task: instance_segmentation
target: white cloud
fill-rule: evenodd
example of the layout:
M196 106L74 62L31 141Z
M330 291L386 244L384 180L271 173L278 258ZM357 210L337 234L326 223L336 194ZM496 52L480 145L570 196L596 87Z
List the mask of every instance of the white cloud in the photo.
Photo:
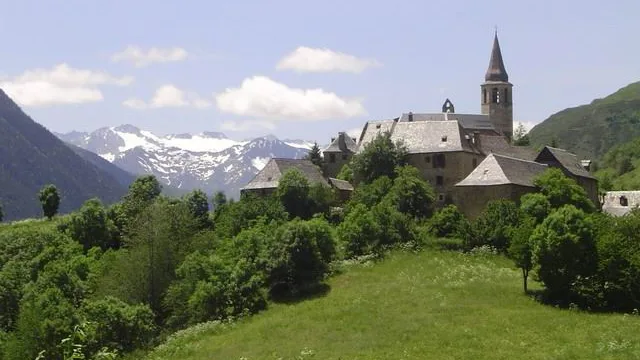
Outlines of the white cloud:
M243 132L252 130L261 129L274 130L276 125L272 122L264 121L250 120L248 121L225 121L220 125L220 129L224 131L239 132Z
M200 109L208 108L212 105L211 102L198 96L197 94L184 91L171 84L167 84L158 88L149 102L146 102L140 99L134 98L128 99L123 102L124 106L136 109L158 108L177 107L192 107Z
M292 88L263 76L254 76L243 81L239 88L230 88L221 93L216 95L216 101L218 108L222 111L239 115L273 119L274 121L290 119L301 120L315 120L352 117L367 114L360 100L356 99L348 100L341 98L334 93L325 91L321 89L302 89Z
M127 86L133 82L133 77L116 77L105 72L73 68L64 62L49 69L38 69L28 70L17 77L0 79L0 87L13 99L22 106L44 106L58 104L76 104L103 101L103 96L99 87L104 85Z
M373 67L382 66L376 59L364 59L351 55L326 49L303 47L298 47L296 50L282 58L277 65L277 70L292 70L298 72L343 72L360 73L368 68Z
M176 62L186 60L188 56L188 52L184 49L179 47L169 48L159 48L153 47L147 50L145 50L140 47L130 45L124 50L111 56L111 60L114 62L128 62L137 67L144 67L153 63L157 63Z

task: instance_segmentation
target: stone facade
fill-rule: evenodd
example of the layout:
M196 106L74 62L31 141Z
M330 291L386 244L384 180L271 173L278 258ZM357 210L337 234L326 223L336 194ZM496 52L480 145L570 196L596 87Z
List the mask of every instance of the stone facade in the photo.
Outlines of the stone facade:
M626 214L633 209L640 207L640 191L609 191L604 195L603 200L602 211L615 216L621 216Z
M328 177L336 177L344 165L348 163L356 151L358 146L356 140L356 139L351 138L344 132L339 132L337 137L331 139L331 144L323 150L323 168L324 174Z
M506 199L518 203L521 196L528 193L535 192L536 188L513 184L504 184L502 185L484 185L460 187L456 191L455 200L455 204L462 213L469 219L475 219L480 215L490 201L498 199Z

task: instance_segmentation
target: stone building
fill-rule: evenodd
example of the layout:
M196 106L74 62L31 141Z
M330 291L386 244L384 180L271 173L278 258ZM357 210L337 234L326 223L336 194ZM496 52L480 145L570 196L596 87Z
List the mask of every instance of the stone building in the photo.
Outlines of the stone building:
M626 214L634 208L640 207L640 191L607 191L603 198L602 211L615 216L621 216Z
M456 205L467 217L472 219L478 216L490 201L497 199L506 199L518 202L522 195L536 191L534 184L534 179L548 168L548 165L527 160L491 153L465 179L456 184Z
M246 185L241 190L241 195L250 194L255 194L261 196L273 194L276 190L279 184L281 178L289 169L298 169L310 184L320 184L335 189L338 195L340 200L344 201L349 198L354 187L346 181L325 177L320 168L314 164L310 160L302 159L294 159L272 158L258 174Z
M322 151L324 161L323 165L325 174L326 176L335 178L345 164L349 162L356 151L358 146L355 139L350 137L344 132L339 132L337 137L331 139L331 144Z

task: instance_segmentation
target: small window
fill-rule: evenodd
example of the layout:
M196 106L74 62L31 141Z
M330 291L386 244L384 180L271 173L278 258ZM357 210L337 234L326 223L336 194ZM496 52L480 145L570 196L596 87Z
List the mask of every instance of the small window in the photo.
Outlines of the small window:
M447 140L447 136L445 135L441 137L441 141L444 142L448 141Z
M444 154L435 154L433 158L433 168L444 168L445 166L445 158Z
M438 186L442 186L444 181L443 180L443 176L436 176L436 185Z
M431 161L431 156L427 155L426 157L425 155L425 159L424 157L426 163L430 163Z
M348 156L347 154L343 154L342 156L342 160L347 160Z
M445 200L445 195L443 194L439 194L438 196L438 200L441 201L441 202Z
M621 196L620 199L620 205L626 207L628 206L628 200L625 196Z
M474 158L472 160L472 167L475 169L477 166L477 160L478 159Z
M498 88L493 88L492 91L492 103L500 103L500 97Z
M381 124L377 124L376 127L376 129L380 129L381 128Z
M331 163L335 163L336 159L335 154L331 153L333 154L330 154L330 161Z

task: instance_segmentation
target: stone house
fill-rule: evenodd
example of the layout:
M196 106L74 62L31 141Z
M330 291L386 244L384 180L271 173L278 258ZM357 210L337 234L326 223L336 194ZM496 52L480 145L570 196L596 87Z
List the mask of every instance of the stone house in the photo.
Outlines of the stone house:
M615 216L623 216L633 209L640 206L640 191L607 191L603 198L602 205L602 211Z
M319 167L309 160L303 159L294 159L272 158L258 174L246 185L241 190L241 196L247 194L253 194L261 196L269 195L275 192L284 173L291 169L298 169L310 184L318 184L335 189L340 200L344 201L349 198L354 187L348 182L332 178L326 178Z
M533 182L535 178L547 169L548 165L522 159L492 153L487 156L465 179L456 184L455 203L462 213L470 219L476 218L483 210L488 202L497 199L506 199L518 202L521 196L527 193L535 192L536 188Z
M335 178L345 164L346 164L350 161L352 156L356 153L358 146L355 139L350 137L344 132L339 132L337 137L331 139L331 144L322 150L323 156L323 169L326 176Z

